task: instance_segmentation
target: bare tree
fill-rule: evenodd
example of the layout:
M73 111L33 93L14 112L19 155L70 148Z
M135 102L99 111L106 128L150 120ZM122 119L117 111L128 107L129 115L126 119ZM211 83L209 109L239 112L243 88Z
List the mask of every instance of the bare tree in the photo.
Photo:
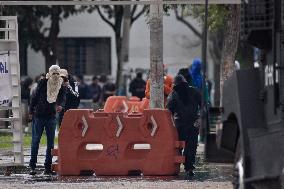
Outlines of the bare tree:
M234 64L239 42L240 26L240 5L228 5L228 12L227 17L225 23L224 38L222 50L221 60L220 81L220 104L222 107L223 91L223 87L224 83L232 74L235 69L235 64Z
M202 39L203 34L196 29L190 22L185 19L184 9L182 8L180 12L177 6L175 6L174 9L175 15L177 20L179 21L188 27L198 38Z
M220 101L222 101L222 93L224 81L226 81L231 75L235 69L234 63L238 48L239 41L240 25L240 5L232 5L212 6L212 4L209 8L209 24L210 28L215 28L209 32L209 38L211 41L209 50L215 64L215 90L216 92L215 97L217 103L218 101L217 99L220 95ZM202 34L191 24L184 17L189 14L184 14L184 9L179 13L178 9L179 8L175 7L175 13L177 20L185 24L194 34L200 38L202 38ZM198 19L202 22L204 15L203 16L204 8L201 6L194 6L189 8L194 17Z
M122 77L122 63L123 57L121 57L122 53L122 43L123 37L124 37L122 32L123 24L123 19L125 8L127 8L127 6L114 6L107 5L103 6L96 6L98 13L103 21L109 25L113 30L115 34L116 53L117 55L117 69L116 84L117 86L121 85ZM138 10L137 5L133 5L131 8L130 13L130 26L145 12L146 8L145 5L142 9Z
M223 28L217 28L213 31L209 31L208 37L210 41L208 49L214 64L215 69L214 70L215 96L214 94L215 104L219 104L220 102L220 72L221 56L222 52L223 36ZM175 15L177 20L182 23L186 26L201 40L202 40L203 33L201 32L185 18L189 16L189 13L185 13L185 9L175 6L174 9ZM196 18L202 17L200 12L197 14L200 16Z
M216 31L212 32L209 33L209 37L210 41L209 46L209 52L213 61L214 65L214 87L215 91L214 96L214 103L215 105L219 105L220 103L220 73L221 59L223 40L223 28L218 28Z

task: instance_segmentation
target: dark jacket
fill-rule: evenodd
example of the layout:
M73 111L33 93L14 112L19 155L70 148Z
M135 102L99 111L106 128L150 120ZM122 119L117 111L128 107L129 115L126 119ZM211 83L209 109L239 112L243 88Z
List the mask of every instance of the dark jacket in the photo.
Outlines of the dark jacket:
M141 99L145 97L146 82L141 78L136 78L130 83L129 92L133 93L132 94L132 96L135 96Z
M65 94L65 90L64 87L61 87L58 95L56 103L49 103L47 100L47 79L41 79L34 93L31 98L31 103L29 109L30 113L39 118L54 118L56 114L56 105L62 106L64 108L66 98Z
M113 96L115 94L116 88L115 84L111 83L112 82L107 82L103 87L102 91L102 95L103 101L106 101L109 96Z
M93 103L94 101L95 103L99 101L101 97L102 90L99 84L93 85L95 84L91 84L88 88L88 99L93 99Z
M194 122L198 119L199 109L201 105L201 96L199 92L194 88L189 86L190 85L186 82L181 82L183 83L176 83L172 92L169 96L167 100L167 107L172 113L175 120L176 124L177 127L184 126L188 127L193 126Z
M72 77L69 77L69 83L70 85L66 87L66 101L64 109L64 111L66 111L70 109L77 109L79 105L80 101L78 89L78 86L75 85L77 85Z
M88 99L88 86L84 83L80 83L78 87L79 92L80 96L80 99Z

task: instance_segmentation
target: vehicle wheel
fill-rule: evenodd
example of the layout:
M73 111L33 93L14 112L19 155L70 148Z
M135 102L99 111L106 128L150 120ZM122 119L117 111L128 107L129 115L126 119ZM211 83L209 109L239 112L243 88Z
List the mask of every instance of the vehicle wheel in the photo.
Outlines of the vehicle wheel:
M248 184L246 184L244 183L245 173L244 160L244 156L242 152L241 143L240 139L239 138L237 144L236 148L235 157L234 165L233 180L233 188L236 189L249 189L253 188Z

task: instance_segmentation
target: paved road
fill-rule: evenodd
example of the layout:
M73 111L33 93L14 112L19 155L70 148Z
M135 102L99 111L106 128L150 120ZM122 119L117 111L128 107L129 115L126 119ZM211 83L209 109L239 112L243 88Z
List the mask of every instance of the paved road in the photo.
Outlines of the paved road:
M186 180L184 175L183 168L181 168L181 174L177 177L102 177L97 177L93 176L89 177L66 177L60 178L56 176L51 177L42 175L43 169L39 169L36 176L27 175L28 169L23 169L20 171L14 171L18 174L13 173L9 176L3 176L3 169L0 178L0 188L6 189L23 188L39 188L43 189L68 188L74 189L81 188L115 188L119 189L126 188L164 188L168 189L177 188L215 189L232 189L231 181L232 165L228 164L221 164L205 163L203 160L203 145L199 145L198 151L196 175L192 180ZM0 163L11 161L9 153L0 150ZM44 159L44 154L45 150L44 148L40 148L39 164L43 165ZM29 149L25 149L25 163L27 166L29 159Z

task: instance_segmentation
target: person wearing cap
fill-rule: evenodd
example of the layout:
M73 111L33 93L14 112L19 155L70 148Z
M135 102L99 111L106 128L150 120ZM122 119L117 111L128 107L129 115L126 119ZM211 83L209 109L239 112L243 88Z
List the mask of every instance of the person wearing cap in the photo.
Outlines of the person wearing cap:
M79 105L80 101L78 89L78 84L76 83L71 75L69 75L66 69L60 69L60 76L63 80L63 85L66 89L66 101L65 105L63 109L64 110L59 113L59 128L61 125L61 123L63 119L64 114L67 110L72 109L77 109Z
M185 141L185 148L183 154L185 158L184 168L188 177L194 176L193 170L195 169L194 165L198 141L199 125L200 127L199 111L201 104L201 96L199 92L194 88L189 85L185 78L181 75L177 75L174 80L174 85L173 90L169 96L167 100L167 107L171 112L175 122L175 125L177 129L180 141Z
M44 174L50 175L55 173L51 171L52 158L51 151L54 147L54 143L56 123L56 113L61 112L64 106L65 102L65 90L62 86L63 80L60 76L60 67L57 65L53 65L49 68L49 72L46 74L46 78L41 79L39 83L32 96L31 101L29 108L29 117L33 120L32 125L32 134L31 153L31 157L29 165L31 170L30 171L31 176L36 174L35 168L36 167L39 145L43 131L45 129L47 140L47 146L44 166L45 168Z

